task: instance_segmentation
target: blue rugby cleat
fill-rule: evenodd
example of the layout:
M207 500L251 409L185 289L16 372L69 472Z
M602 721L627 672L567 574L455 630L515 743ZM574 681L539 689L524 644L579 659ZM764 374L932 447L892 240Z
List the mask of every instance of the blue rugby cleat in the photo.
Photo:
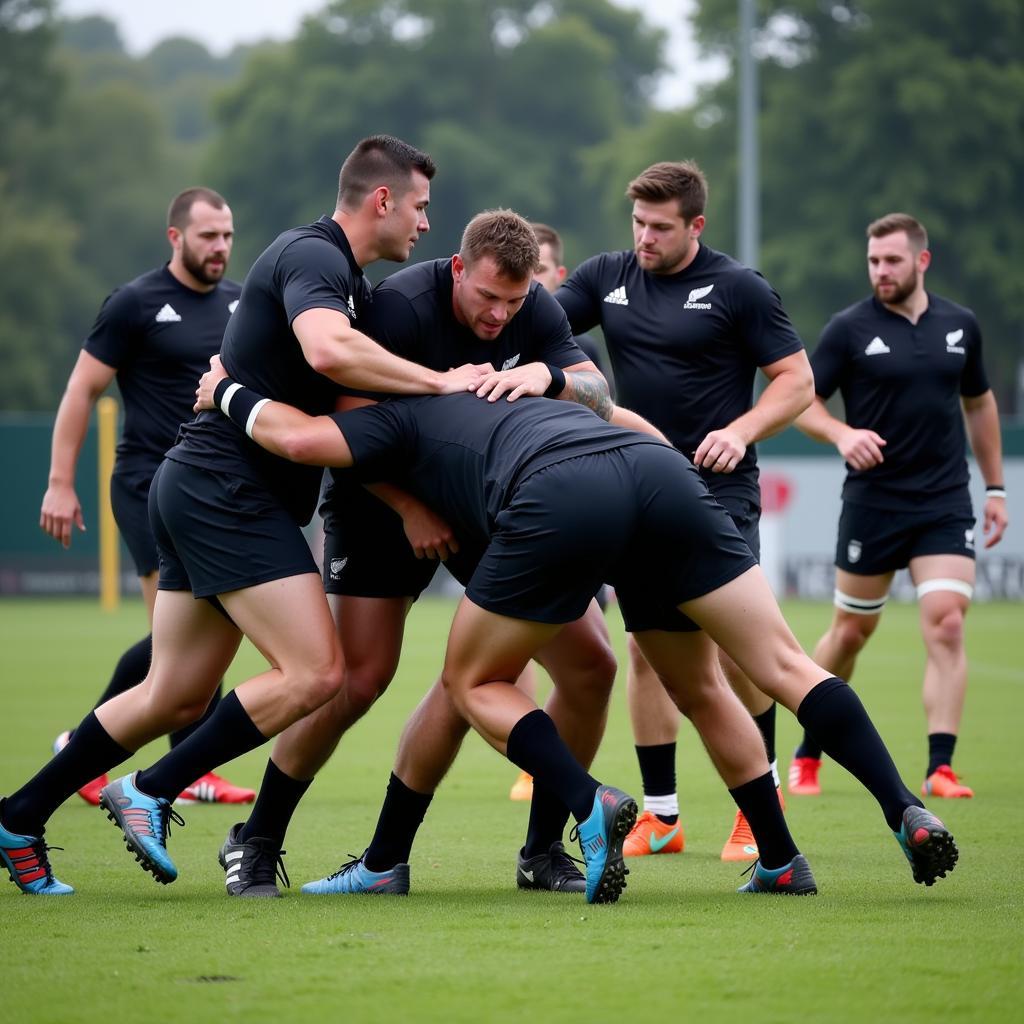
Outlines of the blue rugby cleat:
M184 827L184 819L174 811L168 799L152 797L139 791L134 784L137 773L117 780L104 787L100 796L100 806L107 811L108 818L122 829L126 846L143 868L162 884L173 882L177 876L177 870L166 849L166 841L171 821Z
M600 785L595 794L593 808L587 819L576 826L570 834L570 839L578 839L586 867L586 899L588 903L616 902L626 885L625 878L628 872L623 859L623 843L636 821L638 809L636 801L626 793L613 787Z
M49 848L41 836L35 837L13 833L0 824L0 857L7 868L13 883L25 894L32 895L55 896L72 894L74 889L54 877L48 857Z
M802 854L797 854L788 864L776 869L767 869L757 860L748 870L751 876L748 882L736 891L742 893L762 893L792 895L815 895L818 891L813 875L806 859Z
M911 866L914 881L929 886L953 870L958 860L958 849L952 836L940 820L924 808L911 805L904 810L900 830L893 833Z
M363 862L364 855L350 860L326 878L305 884L301 888L301 893L315 895L365 894L384 894L407 895L409 891L409 864L396 864L391 869L381 872L373 872L366 868Z

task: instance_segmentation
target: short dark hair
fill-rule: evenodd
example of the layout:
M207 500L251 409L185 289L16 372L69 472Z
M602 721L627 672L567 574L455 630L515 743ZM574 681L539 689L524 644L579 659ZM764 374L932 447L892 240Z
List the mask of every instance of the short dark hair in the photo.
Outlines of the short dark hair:
M708 196L708 187L706 178L695 162L690 161L676 162L661 162L653 164L630 182L626 194L630 199L658 203L675 199L678 203L679 211L685 222L689 223L695 217L704 213Z
M530 224L522 217L509 209L496 209L482 212L473 217L465 228L460 245L460 255L466 267L471 267L484 256L494 260L498 272L501 276L518 281L532 275L539 267L539 247L536 234Z
M560 235L555 229L541 222L532 222L531 226L537 238L538 246L547 244L550 248L552 257L556 265L562 265L564 257L564 246Z
M217 192L209 188L197 186L182 191L172 199L168 209L167 222L168 226L183 230L187 227L191 219L191 209L196 202L204 202L216 209L222 209L227 206L226 200Z
M344 161L339 174L337 209L355 209L373 189L386 185L399 197L407 191L414 171L418 171L430 181L435 175L436 167L429 155L390 135L379 134L362 139Z
M887 214L868 225L866 233L869 238L879 238L902 231L905 232L912 248L919 253L928 248L928 238L927 231L921 223L909 214L896 212Z

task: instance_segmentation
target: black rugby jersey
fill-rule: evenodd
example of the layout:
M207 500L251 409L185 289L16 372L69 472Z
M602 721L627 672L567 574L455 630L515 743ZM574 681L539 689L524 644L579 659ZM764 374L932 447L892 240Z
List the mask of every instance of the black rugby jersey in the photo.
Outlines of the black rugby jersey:
M456 319L453 308L453 280L450 259L439 259L404 268L391 275L374 289L372 305L367 316L366 331L379 343L401 357L442 372L465 363L491 363L497 371L536 361L549 363L561 368L583 362L588 358L575 343L561 307L540 285L533 283L522 306L493 340L482 340Z
M445 396L405 397L335 415L362 476L400 476L421 501L445 518L459 533L479 541L490 537L497 517L520 482L540 469L578 456L638 444L663 444L652 436L609 424L594 412L575 403L528 397L513 402L484 402L468 392Z
M842 497L852 503L896 510L920 510L925 503L930 507L969 505L965 431L960 398L983 395L989 388L982 361L982 337L977 321L971 310L929 293L928 307L916 324L886 308L874 295L838 313L829 321L811 358L817 395L826 400L838 389L843 397L846 423L854 427L874 430L886 440L882 463L863 472L848 466Z
M343 312L357 329L363 330L363 315L370 298L369 288L342 229L332 218L324 216L316 223L284 231L256 260L244 281L238 306L224 338L221 354L224 366L235 380L270 398L291 404L313 416L334 411L339 386L310 367L290 326L299 313L318 307ZM309 521L315 506L323 470L292 463L264 451L217 411L206 411L184 427L178 443L167 455L177 461L229 473L265 485L301 524Z
M761 275L728 256L701 244L693 262L678 274L651 274L640 267L632 250L600 254L581 263L554 295L565 310L574 332L602 326L621 406L637 411L665 433L679 450L691 459L701 441L712 430L722 428L752 408L755 370L801 350L802 344L783 308L779 297ZM743 460L730 475L701 470L701 477L714 493L740 496L760 506L755 447L750 445Z
M191 419L198 379L209 367L210 357L220 351L223 334L239 298L241 285L223 278L210 292L198 292L178 281L165 264L119 287L106 298L82 347L91 355L117 371L116 378L124 407L124 426L118 445L114 474L121 476L152 476L168 448L174 444L180 424Z

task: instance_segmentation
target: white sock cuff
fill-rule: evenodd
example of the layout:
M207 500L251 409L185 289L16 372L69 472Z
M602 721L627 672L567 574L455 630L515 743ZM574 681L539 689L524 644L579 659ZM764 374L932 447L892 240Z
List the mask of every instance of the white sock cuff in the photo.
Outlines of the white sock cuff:
M679 812L678 797L676 793L671 794L652 796L645 794L643 802L645 811L649 811L657 815L666 816L677 816Z

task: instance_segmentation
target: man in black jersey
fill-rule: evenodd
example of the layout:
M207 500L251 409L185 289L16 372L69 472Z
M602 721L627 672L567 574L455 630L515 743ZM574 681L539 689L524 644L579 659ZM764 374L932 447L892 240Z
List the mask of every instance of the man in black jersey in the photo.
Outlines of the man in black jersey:
M311 781L331 755L341 736L363 715L391 681L400 658L406 616L444 557L451 568L473 557L458 531L391 479L366 486L350 472L334 473L321 508L325 522L324 582L338 628L345 659L345 680L338 697L282 734L275 745L250 819L230 830L221 861L239 865L226 876L229 895L276 896L275 866L291 817ZM559 304L531 280L539 245L528 222L510 210L481 212L466 226L457 255L402 269L377 286L365 329L389 351L437 370L469 361L490 371L479 395L545 394L593 406L605 417L613 414L605 381L575 344ZM559 685L547 708L576 757L588 766L600 741L617 666L601 611L594 603L538 656ZM457 752L467 728L439 684L429 691L404 730L380 826L403 862L432 795ZM531 808L530 824L520 856L536 887L579 892L585 883L560 842L569 811L549 794L541 794ZM343 408L367 403L370 397L351 394L343 398Z
M970 798L974 792L960 782L951 766L968 682L963 627L975 580L975 520L969 497L964 424L987 491L983 515L986 549L1000 542L1008 522L997 405L982 364L982 334L972 311L926 291L924 277L931 260L925 228L908 214L892 213L868 225L868 273L874 295L836 314L826 326L812 360L817 398L796 424L817 441L834 444L848 465L836 548L835 617L814 651L818 662L849 678L858 655L878 624L895 570L908 567L919 597L921 628L927 655L923 691L928 733L928 760L922 792L936 797ZM804 795L820 794L821 746L806 731L789 772L789 792ZM844 401L845 422L830 415L824 403L838 388Z
M123 761L147 741L199 718L245 634L264 655L271 666L227 695L204 724L151 768L105 786L100 803L124 833L127 846L159 882L171 882L178 873L165 848L172 801L193 779L253 748L336 695L342 679L342 656L315 563L300 528L314 512L322 473L275 457L250 442L219 414L206 413L187 424L155 475L150 492L150 514L160 556L160 575L153 619L153 659L145 680L88 715L59 754L25 785L0 803L0 853L22 892L54 896L71 890L52 876L42 829L56 807L87 780ZM440 373L391 355L359 330L369 295L361 267L378 259L407 260L418 236L429 228L426 213L434 164L426 154L391 136L373 136L360 142L342 165L335 213L280 235L252 265L220 350L226 366L244 382L315 414L333 410L339 383L401 393L445 393L475 387L480 375L473 366Z
M111 481L111 501L116 522L134 560L150 624L156 595L158 559L147 510L149 486L165 452L174 444L180 424L192 418L194 382L220 348L222 336L239 297L241 286L224 277L233 244L232 214L223 197L211 189L194 187L177 194L169 205L167 235L172 251L170 262L119 287L105 300L71 374L55 420L48 487L43 499L39 526L68 548L74 528L85 529L81 506L75 490L75 470L93 406L116 376L126 416ZM142 681L149 667L153 645L151 632L123 653L98 705ZM210 772L186 788L179 802L250 803L256 794ZM95 806L108 777L103 774L83 785L78 794ZM172 748L194 731L195 723L170 734ZM72 734L65 730L54 743L55 752L63 749ZM209 715L219 698L219 687L208 709Z
M708 185L696 164L663 162L653 165L631 182L626 194L632 201L634 250L600 254L585 261L556 293L575 332L601 325L614 372L618 400L656 425L685 456L692 458L707 486L733 519L755 556L759 553L760 496L754 442L780 431L808 406L814 392L807 355L776 294L761 275L701 242ZM644 811L626 845L626 856L679 852L685 848L675 783L675 747L680 716L632 635L630 641L629 703L644 789ZM711 638L671 612L667 619L636 623L636 630L676 630L694 675L710 678L724 672L761 729L775 781L775 705L726 657L720 657ZM724 860L753 860L758 851L741 812L721 853ZM753 382L759 367L769 383L754 404Z
M876 797L918 881L929 886L955 866L958 854L950 833L901 782L884 745L852 689L816 665L797 645L746 542L685 457L652 435L604 423L573 404L527 398L515 403L479 403L467 395L396 400L351 412L314 418L241 387L213 369L199 385L199 407L219 407L232 422L274 453L309 464L356 465L371 476L402 471L410 489L483 549L452 622L442 681L459 712L492 746L556 793L576 818L586 865L588 902L615 900L625 883L620 846L637 807L625 793L598 784L572 756L550 718L513 684L530 657L584 610L599 582L608 579L615 587L627 629L668 605L709 632L761 688L789 707ZM695 677L686 669L680 632L645 630L637 638L678 704L696 725L715 765L750 823L761 853L743 893L814 894L817 890L809 867L788 832L758 730L721 676ZM360 878L351 892L406 891L408 864L372 872L359 860L343 866L338 876Z

